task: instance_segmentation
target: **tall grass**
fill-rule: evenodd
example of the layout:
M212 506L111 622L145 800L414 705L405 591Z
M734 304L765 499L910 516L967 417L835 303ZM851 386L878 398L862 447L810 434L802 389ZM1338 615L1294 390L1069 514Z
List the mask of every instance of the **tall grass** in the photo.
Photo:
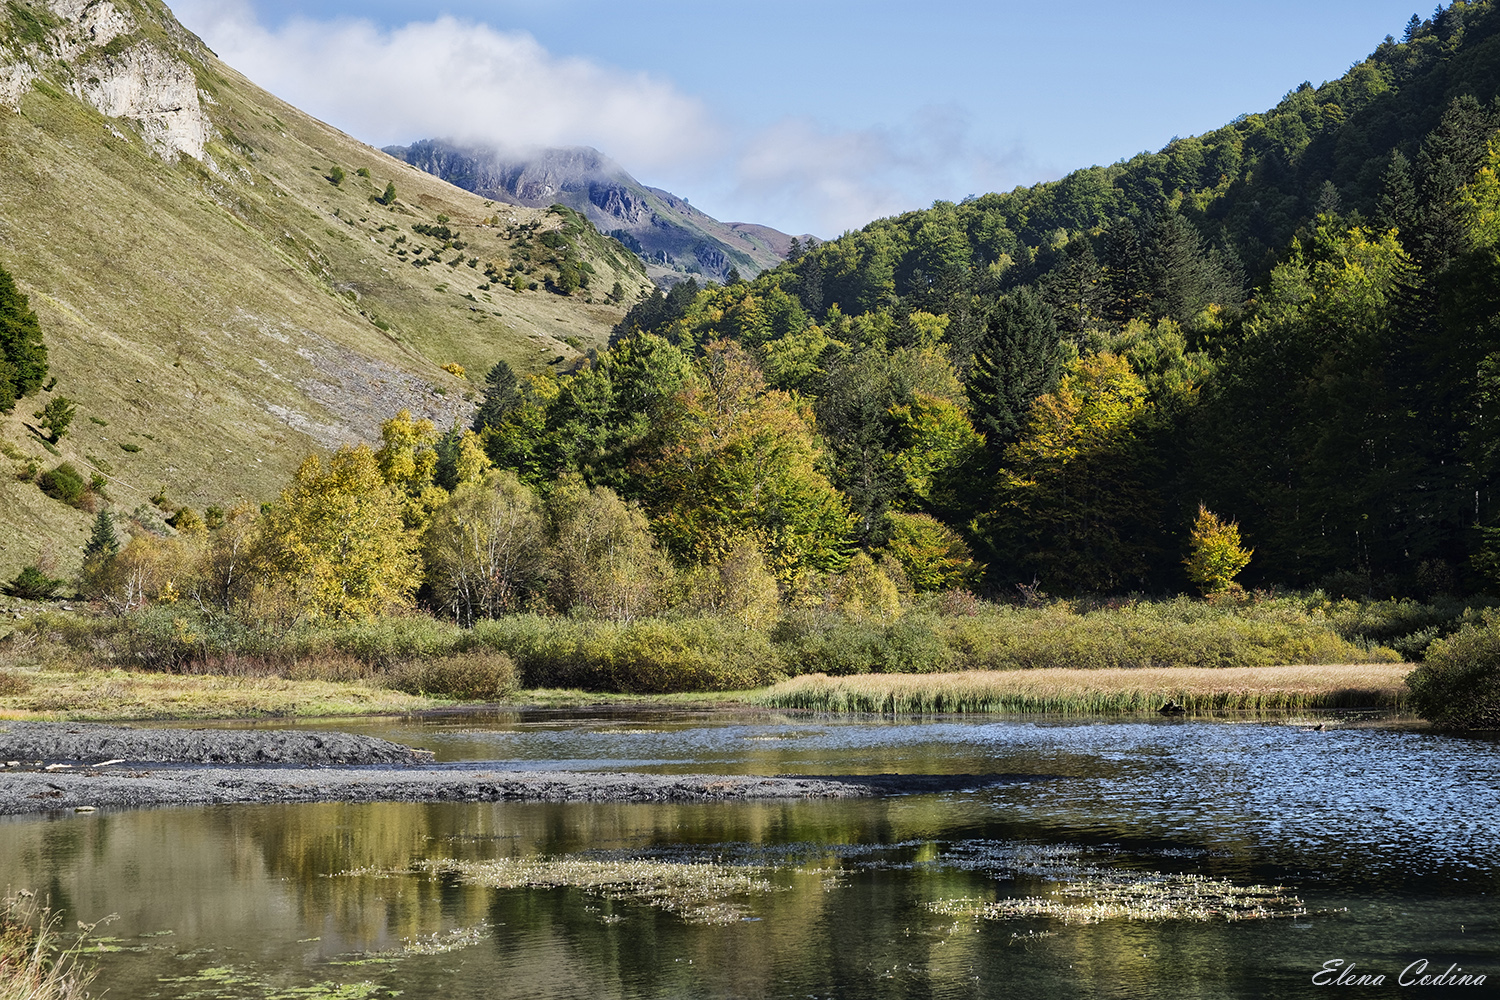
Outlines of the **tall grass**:
M1405 665L1352 665L1204 668L1091 669L1045 668L1021 671L980 671L918 675L866 675L835 677L818 674L794 677L750 698L753 702L772 707L826 711L898 714L1017 713L1089 714L1155 712L1172 703L1191 713L1234 712L1267 712L1364 707L1398 709L1406 704Z
M1462 608L1397 602L1332 602L1318 594L1214 604L1182 598L1162 601L1129 600L1100 604L1060 601L1037 607L1002 606L944 596L918 602L889 617L852 615L824 608L786 610L767 628L750 627L731 616L664 616L627 622L524 614L482 621L469 630L422 614L278 629L186 604L151 606L118 618L41 613L25 626L25 641L62 648L76 664L150 671L383 683L405 691L469 699L482 690L487 700L517 685L646 694L749 689L806 673L831 675L1075 669L1227 668L1293 664L1397 662L1401 655L1370 636L1421 650L1464 618ZM475 673L484 656L492 669L486 678ZM437 660L453 661L441 670L424 667Z
M38 902L31 892L21 891L6 896L0 914L0 1000L88 1000L87 987L96 973L79 962L85 938L83 934L71 945L64 945L59 929L60 915ZM92 926L84 926L84 932L92 930Z

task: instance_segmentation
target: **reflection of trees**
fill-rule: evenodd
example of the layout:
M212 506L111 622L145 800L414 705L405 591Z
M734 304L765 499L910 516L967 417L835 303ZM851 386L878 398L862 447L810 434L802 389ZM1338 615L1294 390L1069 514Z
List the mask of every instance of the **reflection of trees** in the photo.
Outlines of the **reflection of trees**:
M292 981L329 979L316 957L397 948L401 939L485 921L494 927L491 939L463 952L409 959L390 972L393 985L446 983L453 968L451 999L524 993L523 983L545 984L540 993L602 996L860 994L876 996L936 995L976 975L980 992L1020 975L1057 977L1036 995L1073 995L1086 983L1159 982L1162 970L1183 962L1205 968L1244 929L1197 926L1190 931L1117 922L1076 929L1021 947L1010 942L1012 932L1048 928L1046 921L975 923L936 917L924 907L930 899L1046 892L1045 883L1010 880L1002 864L989 873L945 867L902 870L950 853L938 843L966 826L962 804L942 795L875 800L668 805L632 804L330 804L167 810L0 824L0 876L9 884L50 891L73 919L122 913L110 932L125 936L172 928L174 949L227 944L260 956ZM572 890L489 890L414 874L338 876L351 868L404 871L418 859L564 855L592 851L772 865L766 876L785 890L746 899L756 920L728 926L694 926L669 913ZM120 956L110 968L112 995L136 995L129 971L149 987L165 957ZM992 809L981 809L960 836L1025 838L1027 830L998 823ZM884 861L892 871L862 871L861 861ZM1241 881L1246 870L1217 872ZM1047 949L1044 962L1026 950Z

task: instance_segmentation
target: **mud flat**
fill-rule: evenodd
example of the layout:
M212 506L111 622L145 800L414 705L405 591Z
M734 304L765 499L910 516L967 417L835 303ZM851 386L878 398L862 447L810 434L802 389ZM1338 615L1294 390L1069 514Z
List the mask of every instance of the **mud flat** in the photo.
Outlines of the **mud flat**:
M433 765L429 753L381 740L333 732L149 729L57 723L0 723L0 815L160 806L335 801L357 802L526 801L563 802L676 802L859 797L954 790L1045 778L1029 775L871 775L821 776L685 775L484 769L482 765Z

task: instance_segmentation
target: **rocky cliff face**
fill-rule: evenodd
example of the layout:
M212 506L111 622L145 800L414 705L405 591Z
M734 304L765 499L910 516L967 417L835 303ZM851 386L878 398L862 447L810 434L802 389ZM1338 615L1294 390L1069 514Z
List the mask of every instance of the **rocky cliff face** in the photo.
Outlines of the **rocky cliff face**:
M782 261L791 237L768 227L719 222L670 192L644 186L619 165L591 147L545 149L522 154L463 147L437 140L424 140L407 147L387 147L385 151L429 173L495 201L540 209L559 202L584 214L597 228L614 236L646 262L654 279L665 285L690 275L723 281L732 267L748 278Z
M213 127L190 59L202 57L202 43L181 28L163 38L152 38L131 15L107 0L52 0L44 4L11 5L11 15L19 21L21 30L0 48L0 102L19 111L19 100L45 71L98 111L135 129L163 159L170 161L182 153L202 162Z

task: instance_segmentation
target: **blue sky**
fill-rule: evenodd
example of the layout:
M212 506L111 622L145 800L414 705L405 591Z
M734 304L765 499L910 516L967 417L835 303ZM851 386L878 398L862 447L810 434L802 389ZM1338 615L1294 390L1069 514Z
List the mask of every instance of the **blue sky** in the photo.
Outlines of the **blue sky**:
M831 236L884 214L1053 178L1077 167L1113 161L1269 107L1298 83L1336 78L1390 34L1399 36L1413 10L1409 0L1109 3L1081 0L1070 5L932 0L924 5L868 0L765 0L744 6L671 0L459 0L438 4L379 0L177 0L173 10L231 64L283 98L376 146L440 136L505 146L594 145L645 182L675 191L717 218Z

